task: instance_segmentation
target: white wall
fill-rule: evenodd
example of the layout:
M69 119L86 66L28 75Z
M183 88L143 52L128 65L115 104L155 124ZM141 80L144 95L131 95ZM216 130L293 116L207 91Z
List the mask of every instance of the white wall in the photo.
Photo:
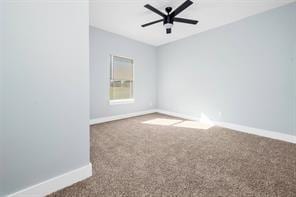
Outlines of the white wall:
M5 15L3 28L5 32L5 41L4 45L5 53L3 76L2 80L6 82L3 91L4 99L4 128L4 158L5 164L4 185L6 194L15 192L24 188L89 164L89 26L89 14L87 1L53 1L41 0L39 1L11 1L5 5Z
M92 27L90 27L90 96L90 117L91 119L135 112L155 108L156 102L156 48L130 39ZM135 76L134 89L134 94L135 102L131 104L111 105L109 104L110 56L110 54L132 58L134 61Z
M158 60L158 108L194 116L199 116L203 113L211 119L290 134L296 134L293 129L293 106L295 102L295 96L293 99L293 79L295 83L295 65L292 60L292 45L295 39L296 4L296 3L248 18L235 23L212 30L169 44L159 47L157 52Z

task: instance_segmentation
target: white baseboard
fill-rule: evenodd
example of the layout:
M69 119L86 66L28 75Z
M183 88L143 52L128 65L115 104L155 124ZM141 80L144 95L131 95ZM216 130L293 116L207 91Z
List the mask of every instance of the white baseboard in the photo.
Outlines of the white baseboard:
M296 145L296 136L287 134L280 133L278 132L261 129L245 126L237 124L229 123L225 122L213 121L212 122L214 125L230 129L235 131L247 133L274 139L292 143L295 143ZM164 110L158 109L157 112L160 113L172 116L190 120L200 120L200 117L196 117L183 114L179 113L172 112Z
M71 185L78 182L83 180L91 176L92 176L92 166L90 162L88 165L82 167L66 173L37 184L22 190L12 194L8 195L8 197L42 197Z
M296 143L296 136L280 133L278 132L261 129L251 127L232 123L223 122L215 121L211 121L214 125L230 129L235 131L247 133L274 139L292 143ZM90 120L90 125L91 125L117 120L133 117L148 114L157 112L163 114L180 118L190 120L198 121L202 118L201 117L193 116L164 110L160 109L153 109L151 110L143 111L127 114L118 115L114 116L107 117L94 119Z
M8 195L8 197L36 197L45 196L51 193L59 190L90 177L92 174L92 166L90 162L89 164L80 168L74 170L53 178L37 184L17 192L12 194ZM213 121L214 124L218 126L228 128L235 131L247 133L279 140L288 142L296 144L296 136L281 133L277 132L260 129L226 122ZM90 121L90 125L117 120L132 117L148 114L156 112L172 116L190 120L199 120L200 118L179 113L171 112L165 110L157 109L150 110L120 115L102 118L94 119Z
M252 134L269 138L279 140L296 144L296 136L291 135L267 130L250 127L236 124L224 122L220 122L216 121L214 124L221 127L227 128L232 130L250 134Z
M137 112L126 114L112 116L100 118L92 119L90 121L90 125L98 124L100 123L109 122L111 121L123 119L133 117L147 114L154 113L158 110L154 109L150 109L152 110L149 110Z

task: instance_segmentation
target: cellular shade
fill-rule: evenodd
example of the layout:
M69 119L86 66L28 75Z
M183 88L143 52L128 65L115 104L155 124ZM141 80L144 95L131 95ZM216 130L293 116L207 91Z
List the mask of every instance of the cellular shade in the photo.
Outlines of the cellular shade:
M118 80L123 81L127 80L128 81L132 81L133 79L133 60L126 58L115 56L113 56L113 64L111 78L116 81Z

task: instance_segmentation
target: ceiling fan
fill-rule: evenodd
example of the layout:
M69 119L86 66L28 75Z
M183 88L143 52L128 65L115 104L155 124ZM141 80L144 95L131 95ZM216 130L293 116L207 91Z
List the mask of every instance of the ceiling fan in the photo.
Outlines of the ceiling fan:
M168 14L165 14L147 3L144 7L148 9L161 16L162 18L162 19L151 22L141 25L143 27L149 26L156 23L163 22L163 24L166 29L166 33L169 34L171 33L171 30L174 22L178 22L191 24L195 25L199 22L196 20L194 20L176 17L179 14L188 7L193 4L193 2L189 0L187 0L172 12L172 7L166 7L165 9L167 13Z

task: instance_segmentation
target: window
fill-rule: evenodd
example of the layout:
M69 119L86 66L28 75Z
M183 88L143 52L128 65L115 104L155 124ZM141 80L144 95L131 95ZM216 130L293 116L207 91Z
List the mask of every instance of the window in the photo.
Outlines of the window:
M134 101L133 96L133 83L134 85L133 76L134 75L133 68L133 60L131 59L126 58L117 56L111 56L111 60L110 79L110 104L114 104L131 103Z

